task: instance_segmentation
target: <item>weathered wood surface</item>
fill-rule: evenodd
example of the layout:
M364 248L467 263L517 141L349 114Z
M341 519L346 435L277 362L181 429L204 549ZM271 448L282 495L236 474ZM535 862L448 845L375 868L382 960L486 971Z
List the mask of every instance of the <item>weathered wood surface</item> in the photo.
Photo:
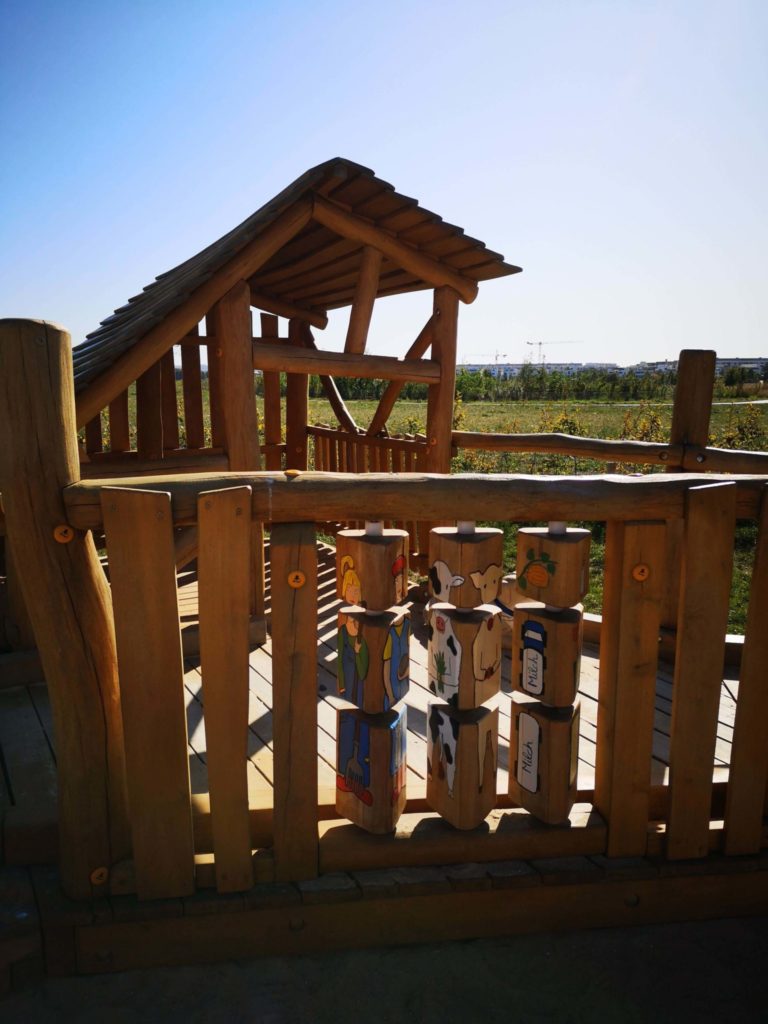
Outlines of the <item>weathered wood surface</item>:
M367 432L371 436L378 434L385 426L405 382L399 381L390 381L382 395ZM433 337L433 317L431 316L403 357L407 361L420 359L431 345Z
M453 445L462 448L496 451L550 453L611 462L616 462L681 465L683 446L652 442L608 440L588 438L559 433L507 434L464 431L452 431Z
M200 630L200 652L207 742L206 747L212 818L217 891L230 892L249 889L253 883L248 806L247 762L249 643L248 629L250 602L251 524L247 516L250 492L246 486L201 495L199 502L199 551L198 562Z
M0 322L0 476L7 543L17 564L24 566L21 585L50 691L62 774L58 792L62 877L67 891L76 899L91 896L91 872L125 856L129 844L123 746L112 614L108 587L90 534L75 533L67 543L56 543L53 531L67 522L61 489L79 479L69 334L57 327L40 321L8 320Z
M280 372L273 371L263 373L264 412L265 466L267 470L281 470L281 454L278 446L282 443L282 417L280 387ZM263 312L260 317L262 337L277 342L279 329L277 316Z
M103 492L105 526L115 620L133 849L138 896L146 899L187 895L194 890L194 863L186 729L183 695L183 669L175 579L174 548L169 496L162 493L108 489Z
M253 367L268 372L286 371L291 373L328 375L355 378L380 379L431 384L440 381L440 368L434 360L406 360L390 356L367 354L348 354L316 349L299 348L294 350L265 342L253 343Z
M382 261L382 252L370 246L366 246L363 250L355 292L350 314L344 353L364 353L368 332L379 283L379 273Z
M195 340L195 345L182 344L181 351L183 398L186 444L187 449L199 449L204 447L205 443L201 380L201 366L199 329L196 324L191 335L186 336Z
M440 367L440 380L429 386L427 404L427 441L426 470L435 473L449 473L452 453L452 436L455 389L459 295L450 287L435 288L433 305L432 358Z
M717 475L650 475L646 477L607 476L559 477L512 475L454 475L404 474L396 478L389 474L324 474L304 472L299 475L235 473L229 474L204 473L191 477L168 476L81 481L65 488L63 495L69 523L80 530L101 527L100 492L103 485L163 490L172 494L174 525L188 525L195 522L197 497L201 491L248 484L253 488L252 517L266 521L300 521L310 509L318 522L346 521L351 507L361 519L411 520L417 515L427 521L441 520L449 507L455 519L480 520L548 521L562 519L591 521L683 518L686 492L692 486L721 482ZM756 518L766 477L742 477L735 479L736 513L739 518Z

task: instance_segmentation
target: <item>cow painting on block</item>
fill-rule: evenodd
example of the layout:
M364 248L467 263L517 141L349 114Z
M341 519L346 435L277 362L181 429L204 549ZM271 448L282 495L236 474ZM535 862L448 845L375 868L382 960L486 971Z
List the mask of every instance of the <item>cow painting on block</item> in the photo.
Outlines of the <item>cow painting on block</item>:
M457 829L472 829L481 824L496 804L496 787L498 709L479 708L464 712L458 711L446 704L429 703L428 711L427 803Z

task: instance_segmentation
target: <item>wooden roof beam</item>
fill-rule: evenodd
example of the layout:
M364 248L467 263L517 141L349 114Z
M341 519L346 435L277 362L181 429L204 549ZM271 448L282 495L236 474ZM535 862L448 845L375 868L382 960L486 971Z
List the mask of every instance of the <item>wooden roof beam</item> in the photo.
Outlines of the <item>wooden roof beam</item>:
M382 251L367 245L363 249L353 303L350 312L349 322L345 345L345 353L364 353L374 304L377 295L382 257Z
M289 319L298 319L322 330L327 326L328 318L326 314L317 310L311 310L301 306L294 305L281 299L261 293L251 285L251 305L266 312Z
M435 287L448 286L454 289L465 303L471 303L476 297L478 289L477 283L466 278L441 262L437 261L379 228L319 196L314 196L312 218L342 236L358 241L364 245L373 247L405 270Z
M281 371L290 373L328 375L356 378L408 381L430 385L440 382L441 370L439 364L431 360L415 360L407 361L388 356L340 353L321 350L309 351L305 348L290 348L286 346L260 342L253 345L254 368L264 371Z
M76 398L76 418L78 428L87 422L158 360L170 346L176 344L194 328L218 300L239 281L250 277L277 251L304 228L311 218L312 204L311 199L302 199L287 209L268 227L232 257L230 261L190 294L190 296L121 356Z

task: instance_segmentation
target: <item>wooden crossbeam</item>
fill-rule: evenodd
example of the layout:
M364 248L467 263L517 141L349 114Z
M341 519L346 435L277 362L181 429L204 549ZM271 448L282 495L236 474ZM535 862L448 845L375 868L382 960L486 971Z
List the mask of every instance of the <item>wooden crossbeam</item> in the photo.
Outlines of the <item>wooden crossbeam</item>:
M253 346L254 367L263 371L285 371L290 373L330 375L355 378L395 380L429 384L438 384L441 378L440 367L433 360L402 360L395 357L359 354L351 355L321 350L310 351L303 347L291 347L262 343Z
M367 433L372 436L378 434L384 427L402 389L404 381L391 381L382 395ZM420 359L432 343L433 333L433 317L431 316L405 355L405 361Z
M306 308L263 293L251 286L251 305L266 312L289 319L298 319L306 322L320 329L324 329L329 321L327 315L321 311L311 310Z

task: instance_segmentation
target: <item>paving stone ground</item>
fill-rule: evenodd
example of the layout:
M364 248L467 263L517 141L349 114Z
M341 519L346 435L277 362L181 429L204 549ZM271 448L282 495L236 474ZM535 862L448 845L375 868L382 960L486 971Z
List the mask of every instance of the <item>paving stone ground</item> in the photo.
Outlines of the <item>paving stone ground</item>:
M146 970L108 976L50 979L0 1000L0 1020L5 1024L134 1024L177 1024L324 1024L370 1024L411 1021L421 1024L551 1022L616 1024L709 1024L768 1022L768 917L699 923L585 931L285 958L230 962L210 966Z

